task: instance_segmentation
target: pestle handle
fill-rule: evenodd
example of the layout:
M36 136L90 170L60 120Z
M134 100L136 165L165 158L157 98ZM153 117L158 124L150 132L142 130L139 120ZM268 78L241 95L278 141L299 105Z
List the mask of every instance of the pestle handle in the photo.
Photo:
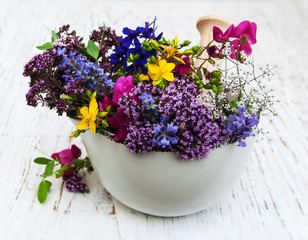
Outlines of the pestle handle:
M200 44L200 46L206 46L209 42L213 40L213 27L216 26L220 28L223 32L232 24L227 18L221 16L215 15L210 15L202 17L198 20L196 25L201 37ZM207 58L208 56L207 52L205 50L200 57L203 58ZM198 60L197 60L195 64L195 66L200 66L200 65L202 61Z

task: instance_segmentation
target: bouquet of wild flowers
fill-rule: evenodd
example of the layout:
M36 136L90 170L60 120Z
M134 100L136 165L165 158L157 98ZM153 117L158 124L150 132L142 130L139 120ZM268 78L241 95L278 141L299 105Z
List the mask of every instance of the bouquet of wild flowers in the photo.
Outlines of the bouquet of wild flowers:
M256 44L256 24L245 20L237 26L232 25L224 32L217 27L213 27L213 40L206 46L197 46L189 47L190 41L179 42L177 36L172 40L167 40L162 33L157 33L155 20L151 23L146 22L145 26L134 29L123 28L123 36L119 36L111 28L104 26L92 31L86 46L81 37L77 36L75 31L70 31L69 25L62 26L58 32L52 31L52 40L36 48L44 51L33 57L24 67L24 76L30 76L30 89L26 96L28 105L35 106L42 103L52 109L56 109L59 115L65 114L79 122L71 136L76 137L89 129L94 134L104 134L120 144L124 144L132 153L159 151L175 152L181 160L206 158L211 150L220 146L237 142L239 146L246 147L245 139L259 132L258 125L261 114L274 113L270 108L274 101L270 90L265 90L263 81L269 81L272 74L270 67L256 68L249 56L252 52L251 45ZM197 59L200 63L197 67L194 63Z

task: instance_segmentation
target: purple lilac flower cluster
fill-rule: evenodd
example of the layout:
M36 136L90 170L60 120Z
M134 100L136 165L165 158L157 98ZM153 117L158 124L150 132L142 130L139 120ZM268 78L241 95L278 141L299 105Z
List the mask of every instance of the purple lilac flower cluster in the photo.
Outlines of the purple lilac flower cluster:
M86 185L83 180L82 176L79 174L75 174L66 181L66 188L71 192L78 192L85 193L86 189Z
M114 30L109 27L104 26L100 26L97 30L93 30L89 38L94 42L98 44L99 48L98 65L103 69L110 74L110 78L114 78L116 76L116 72L123 68L123 67L120 62L116 63L116 64L111 63L110 56L109 51L110 53L110 49L114 49L116 46L120 45L121 38L120 37L116 35L115 30Z
M226 138L225 124L223 118L215 119L213 118L211 110L198 101L199 91L192 78L183 77L176 79L166 88L160 99L159 108L161 113L163 113L169 118L173 119L175 125L179 127L177 132L178 140L177 144L172 146L172 150L183 160L200 158L206 158L210 150L219 146Z
M59 30L57 34L59 38L60 39L56 39L53 43L53 47L57 49L59 47L65 47L68 53L70 51L74 51L78 48L85 48L85 46L83 42L83 38L77 35L75 30L71 31L70 30L70 26L69 24L67 25L63 25L63 26L59 28Z
M199 158L205 158L211 149L220 145L226 138L225 124L222 118L214 119L210 110L201 103L198 103L197 95L199 94L198 89L191 78L182 77L174 81L163 91L162 91L150 84L140 83L132 90L131 96L127 95L122 98L120 102L120 107L124 109L125 113L133 120L128 128L128 134L124 144L134 153L152 151L174 151L183 160ZM155 106L152 110L153 115L149 118L149 106ZM132 95L138 96L138 100L132 99ZM156 114L161 117L156 118Z
M256 115L254 114L251 115L251 119L245 116L246 107L241 107L236 114L232 115L231 114L227 120L228 122L226 130L228 134L230 137L229 142L231 143L238 142L238 146L245 147L246 147L247 144L244 140L248 137L253 135L252 131L254 126L255 127L258 125L259 121Z
M41 54L35 56L25 65L23 74L25 77L30 76L30 83L29 81L30 88L26 96L27 101L28 105L33 106L37 106L39 101L41 101L51 109L56 108L59 115L61 115L66 110L67 106L67 101L59 97L64 93L65 89L63 88L64 82L61 77L63 73L61 71L59 66L61 61L61 57L56 54L54 50L46 50Z
M129 149L132 153L148 152L153 151L153 141L154 137L153 128L154 124L160 120L155 116L158 115L158 108L156 104L156 99L160 97L162 93L161 89L158 88L149 83L144 83L140 82L132 89L132 93L128 95L124 95L120 100L119 107L124 110L124 112L131 121L131 123L127 129L128 133L124 143Z

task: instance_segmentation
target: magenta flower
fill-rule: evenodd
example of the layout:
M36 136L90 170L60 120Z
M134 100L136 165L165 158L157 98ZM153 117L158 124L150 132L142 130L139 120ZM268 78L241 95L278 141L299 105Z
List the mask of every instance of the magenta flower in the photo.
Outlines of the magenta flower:
M256 23L252 22L250 22L246 20L246 21L241 22L238 26L234 28L230 35L230 37L232 37L240 39L240 42L243 43L247 43L251 45L255 44L257 42L256 39L256 35L257 27Z
M224 42L229 39L230 35L230 33L234 30L234 26L233 24L223 33L221 29L215 26L213 28L213 39L217 42Z
M74 161L72 160L78 159L81 155L81 151L74 143L71 148L72 149L68 149L62 150L63 151L57 153L53 153L51 157L54 159L56 159L57 158L63 165L68 164L70 164Z
M132 76L128 76L126 79L123 75L123 77L120 77L116 82L114 89L113 97L112 101L113 100L117 105L119 100L124 94L125 93L130 93L132 89L134 86L134 81Z
M241 52L241 51L245 51L244 52L247 56L251 54L252 53L252 49L250 45L251 44L246 43L240 44L240 40L236 39L232 41L230 47L232 54L231 52L230 58L233 59L237 59L237 54Z
M109 97L105 94L104 94L103 101L103 103L99 101L99 107L100 111L104 112L105 110L106 112L107 107L110 106L111 106L111 109L114 109L116 106L116 104L113 100L109 99Z
M59 152L55 153L52 154L51 157L56 160L58 160L60 161L62 165L68 164L72 164L74 160L78 159L81 155L81 151L74 143L71 148L72 149L65 149ZM69 166L69 169L63 172L63 174L62 178L65 180L72 176L73 174L73 166Z
M187 56L183 57L182 60L186 63L184 64L175 63L175 65L176 65L174 70L175 74L179 74L179 75L183 76L190 71L191 71L191 65L189 59L189 57Z
M115 138L113 138L117 141L125 140L126 137L128 132L127 132L126 128L129 124L130 121L127 116L124 112L123 108L118 108L118 109L115 116L110 117L106 119L108 122L110 127L114 129L116 131Z
M220 58L220 55L219 54L221 50L219 50L217 46L213 45L214 46L209 47L207 50L208 55L211 57L216 58ZM217 50L218 52L218 53L216 52Z

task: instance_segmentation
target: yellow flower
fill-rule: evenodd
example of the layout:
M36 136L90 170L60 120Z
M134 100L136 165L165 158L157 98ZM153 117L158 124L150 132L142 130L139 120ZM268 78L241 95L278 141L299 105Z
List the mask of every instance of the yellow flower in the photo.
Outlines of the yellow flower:
M140 74L139 76L139 80L142 81L146 81L150 80L148 75Z
M99 111L97 102L95 97L93 97L89 105L89 108L85 106L80 109L80 116L79 114L78 118L83 119L81 121L76 127L77 130L81 130L87 128L89 125L90 130L92 131L95 136L96 134L96 126L95 122L98 112Z
M169 47L163 45L159 45L164 49L164 53L166 56L166 58L172 58L182 63L183 64L185 64L185 62L179 57L183 55L183 53L177 50L176 47L178 43L178 39L177 36L173 39L172 44L172 45L173 46Z
M168 62L164 59L159 61L158 65L153 64L149 64L148 67L148 73L151 78L153 81L153 85L155 86L157 85L164 79L168 81L174 81L174 76L172 72L171 71L175 68L175 64L173 63L166 63Z

